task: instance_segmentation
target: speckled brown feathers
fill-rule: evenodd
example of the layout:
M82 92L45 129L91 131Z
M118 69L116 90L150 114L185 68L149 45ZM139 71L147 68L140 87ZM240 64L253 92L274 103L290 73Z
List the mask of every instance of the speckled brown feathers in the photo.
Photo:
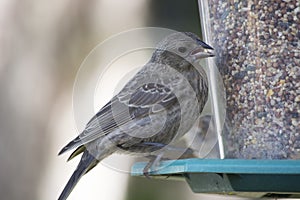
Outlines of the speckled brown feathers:
M152 151L159 149L167 145L172 141L182 136L191 128L195 121L199 116L208 98L208 83L206 75L204 71L198 63L199 59L214 56L211 52L212 48L203 42L195 35L191 33L181 33L177 32L168 36L159 43L150 60L125 86L122 90L107 103L88 123L82 133L63 148L59 154L76 148L70 159L83 152L82 158L77 168L70 179L59 198L59 200L65 200L82 176L104 158L116 152L120 151L131 154L137 152L151 155Z

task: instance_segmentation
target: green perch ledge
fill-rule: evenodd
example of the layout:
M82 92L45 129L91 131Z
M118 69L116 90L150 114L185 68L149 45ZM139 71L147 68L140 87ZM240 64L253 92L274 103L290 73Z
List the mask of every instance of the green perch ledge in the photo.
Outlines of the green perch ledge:
M300 160L251 160L229 159L200 159L194 158L192 159L170 160L161 162L156 171L149 172L151 177L160 177L177 178L185 179L194 193L199 193L229 194L250 197L276 197L293 198L300 197ZM133 165L131 174L134 176L143 176L143 169L147 163L143 162L140 162Z

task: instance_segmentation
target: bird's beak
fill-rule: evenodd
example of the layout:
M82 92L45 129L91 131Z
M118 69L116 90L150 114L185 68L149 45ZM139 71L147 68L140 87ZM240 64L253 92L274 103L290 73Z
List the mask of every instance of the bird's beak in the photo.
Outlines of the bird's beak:
M209 47L211 48L204 48L201 46L196 48L191 52L191 56L192 56L194 60L196 60L204 58L211 57L215 56L213 48Z

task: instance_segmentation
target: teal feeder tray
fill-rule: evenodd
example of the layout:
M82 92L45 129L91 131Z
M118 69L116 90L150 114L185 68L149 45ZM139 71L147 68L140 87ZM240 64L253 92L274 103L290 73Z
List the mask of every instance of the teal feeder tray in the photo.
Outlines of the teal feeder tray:
M193 192L198 193L236 194L237 195L251 197L289 197L293 198L300 197L300 160L250 160L228 159L198 159L193 159L172 160L160 162L161 163L157 170L150 173L150 176L157 177L165 177L176 178L181 177L187 181ZM143 169L147 163L136 163L132 168L132 176L143 176Z

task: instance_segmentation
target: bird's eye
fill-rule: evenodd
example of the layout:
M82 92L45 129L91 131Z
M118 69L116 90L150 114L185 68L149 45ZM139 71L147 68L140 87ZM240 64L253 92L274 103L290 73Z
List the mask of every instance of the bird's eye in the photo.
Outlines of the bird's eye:
M187 49L186 47L179 47L178 50L180 53L185 53Z

